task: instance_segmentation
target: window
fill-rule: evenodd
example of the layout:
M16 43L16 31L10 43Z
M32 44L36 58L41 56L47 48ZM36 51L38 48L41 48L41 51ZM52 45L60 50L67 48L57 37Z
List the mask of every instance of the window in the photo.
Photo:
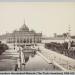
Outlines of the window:
M19 43L19 39L17 39L17 43Z
M23 42L26 43L26 42L25 38Z
M29 39L27 37L27 43L29 43Z
M32 38L30 38L30 43L32 43Z

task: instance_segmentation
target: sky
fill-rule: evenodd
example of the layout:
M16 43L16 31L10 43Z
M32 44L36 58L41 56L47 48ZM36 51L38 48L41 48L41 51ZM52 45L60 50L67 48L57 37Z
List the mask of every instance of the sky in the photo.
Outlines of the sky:
M7 32L11 33L12 31L17 30L24 24L24 19L26 24L30 29L30 30L32 29L36 31L37 32L42 32L42 34L48 36L52 36L54 33L61 34L65 32L68 32L68 25L72 26L71 27L71 35L75 35L75 3L69 2L0 2L0 33L1 35L6 33Z

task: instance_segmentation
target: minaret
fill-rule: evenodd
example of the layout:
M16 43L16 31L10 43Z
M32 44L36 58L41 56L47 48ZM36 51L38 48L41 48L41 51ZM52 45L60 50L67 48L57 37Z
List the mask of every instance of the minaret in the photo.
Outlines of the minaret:
M70 49L71 45L71 35L70 31L71 33L71 28L69 24L68 29L68 41L69 39L68 45L68 49Z
M24 26L25 24L25 18L24 20Z
M71 26L69 25L68 29L69 37L71 36L71 32L70 34L71 30Z

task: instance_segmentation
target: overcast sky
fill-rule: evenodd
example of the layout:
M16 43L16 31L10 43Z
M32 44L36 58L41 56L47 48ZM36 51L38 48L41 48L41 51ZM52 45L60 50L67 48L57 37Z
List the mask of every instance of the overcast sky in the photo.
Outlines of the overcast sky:
M36 3L30 2L20 2L6 3L2 2L1 4L0 2L0 34L3 34L7 32L11 32L16 29L18 30L23 24L24 23L24 19L25 19L26 25L31 29L35 30L37 32L41 32L44 34L42 35L52 36L54 32L55 33L61 34L68 31L68 25L71 25L71 34L74 34L75 36L75 3L65 2L58 2L60 3L56 2L57 3L53 2L34 2Z

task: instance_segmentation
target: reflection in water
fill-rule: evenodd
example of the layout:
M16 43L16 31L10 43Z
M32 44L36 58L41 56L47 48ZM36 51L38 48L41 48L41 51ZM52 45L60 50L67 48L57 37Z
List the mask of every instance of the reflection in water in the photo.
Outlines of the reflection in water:
M25 60L26 63L29 59L29 57L26 57Z
M42 70L47 71L55 71L53 70L57 71L56 70L59 71L60 71L60 69L52 64L49 64L37 54L35 53L37 52L33 53L26 53L28 52L24 53L25 58L25 62L26 62L25 66L23 70L26 71L44 71Z
M24 53L25 63L27 63L30 57L34 57L36 53L35 50L33 53L29 53L29 52Z

